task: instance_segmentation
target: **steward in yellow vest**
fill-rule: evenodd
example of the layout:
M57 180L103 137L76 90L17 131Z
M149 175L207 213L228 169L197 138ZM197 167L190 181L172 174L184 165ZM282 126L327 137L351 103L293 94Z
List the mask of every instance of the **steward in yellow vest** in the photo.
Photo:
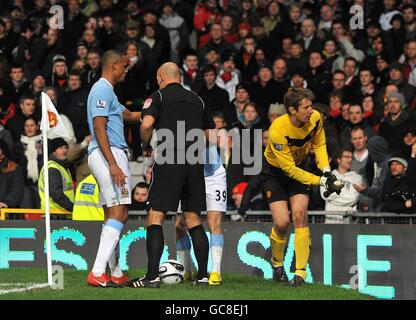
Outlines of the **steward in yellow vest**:
M88 176L78 184L75 196L75 200L73 209L72 220L104 220L104 211L100 203L99 194L99 188L97 183L94 177L91 174Z
M49 149L50 154L48 163L49 173L49 179L50 209L65 210L72 212L74 200L74 191L72 178L68 166L67 156L68 152L68 146L64 139L60 138L57 138L49 141L50 146ZM39 194L41 201L41 209L45 208L44 177L43 172L45 167L42 167L38 182Z

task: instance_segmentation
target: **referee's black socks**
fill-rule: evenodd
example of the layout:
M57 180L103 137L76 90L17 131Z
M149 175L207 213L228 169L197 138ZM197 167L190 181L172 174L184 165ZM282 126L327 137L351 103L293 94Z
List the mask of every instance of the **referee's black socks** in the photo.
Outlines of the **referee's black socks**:
M148 258L148 269L146 277L151 280L152 280L159 276L159 266L161 257L163 252L164 240L164 236L162 226L153 224L147 227L147 236L146 243Z
M188 230L191 236L194 249L195 256L197 260L198 266L198 281L205 277L207 277L207 268L209 249L209 244L207 236L202 225L198 225Z

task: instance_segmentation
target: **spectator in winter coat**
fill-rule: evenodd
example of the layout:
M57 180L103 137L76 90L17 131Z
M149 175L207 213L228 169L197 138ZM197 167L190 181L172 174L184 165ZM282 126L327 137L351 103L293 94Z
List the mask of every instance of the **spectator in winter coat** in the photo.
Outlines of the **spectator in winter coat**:
M398 157L392 157L389 161L390 171L383 188L382 195L384 204L383 207L383 211L399 213L416 213L416 186L407 175L408 163L405 159Z
M360 193L354 189L353 184L363 184L363 177L356 172L351 170L353 161L353 152L349 149L340 149L335 154L335 158L338 165L337 169L333 170L332 173L341 181L345 184L345 185L340 194L333 193L326 198L324 196L325 189L322 185L320 190L322 198L325 200L325 211L357 211L357 204L360 197ZM343 216L328 215L325 219L325 223L343 223Z
M389 112L387 116L383 118L380 127L380 135L386 139L388 143L389 148L392 152L396 151L400 151L400 143L398 143L402 138L402 133L404 129L414 124L416 120L411 110L405 109L406 103L403 95L399 93L391 93L388 97L388 108Z
M216 80L216 84L221 88L226 90L228 92L230 101L232 101L235 97L236 86L241 82L241 75L239 70L235 66L236 54L232 51L226 51L221 54L222 67Z

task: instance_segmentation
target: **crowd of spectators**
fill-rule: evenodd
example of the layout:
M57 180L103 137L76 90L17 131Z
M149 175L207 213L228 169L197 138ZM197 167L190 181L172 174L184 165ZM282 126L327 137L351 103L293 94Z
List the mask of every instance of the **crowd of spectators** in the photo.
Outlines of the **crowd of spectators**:
M89 174L86 150L91 137L86 120L86 101L90 88L101 76L100 58L107 49L118 49L130 59L126 80L114 87L120 102L132 111L140 111L144 101L157 87L156 70L165 61L175 61L181 68L183 86L199 94L213 113L217 128L229 131L247 129L253 134L256 128L263 132L263 147L267 144L269 124L276 118L286 113L282 97L292 87L310 88L316 96L314 107L321 112L327 137L327 146L334 174L347 183L340 196L322 197L320 188L311 188L310 209L352 211L356 210L416 213L416 116L416 8L413 0L299 0L32 0L11 0L0 2L0 207L39 207L40 201L36 196L39 176L42 166L42 142L39 129L41 110L40 92L47 93L55 105L72 137L66 141L68 148L67 161L76 184ZM243 175L244 164L232 163L233 142L230 137L222 147L228 182L228 204L230 209L239 209L241 213L251 209L267 209L258 177ZM125 135L135 160L141 161L139 124L125 124ZM63 6L64 29L51 29L49 8L54 5ZM363 28L357 28L357 17L349 11L354 4L363 7ZM144 168L144 180L150 182L151 170ZM140 194L133 207L142 208Z

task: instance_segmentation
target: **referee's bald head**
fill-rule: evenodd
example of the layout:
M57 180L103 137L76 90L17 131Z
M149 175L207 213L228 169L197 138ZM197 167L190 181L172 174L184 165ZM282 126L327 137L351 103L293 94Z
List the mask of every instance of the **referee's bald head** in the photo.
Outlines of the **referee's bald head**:
M167 84L172 83L180 83L180 80L181 76L179 67L174 63L172 62L166 62L158 69L157 74L158 83L160 87L161 88L165 87Z

